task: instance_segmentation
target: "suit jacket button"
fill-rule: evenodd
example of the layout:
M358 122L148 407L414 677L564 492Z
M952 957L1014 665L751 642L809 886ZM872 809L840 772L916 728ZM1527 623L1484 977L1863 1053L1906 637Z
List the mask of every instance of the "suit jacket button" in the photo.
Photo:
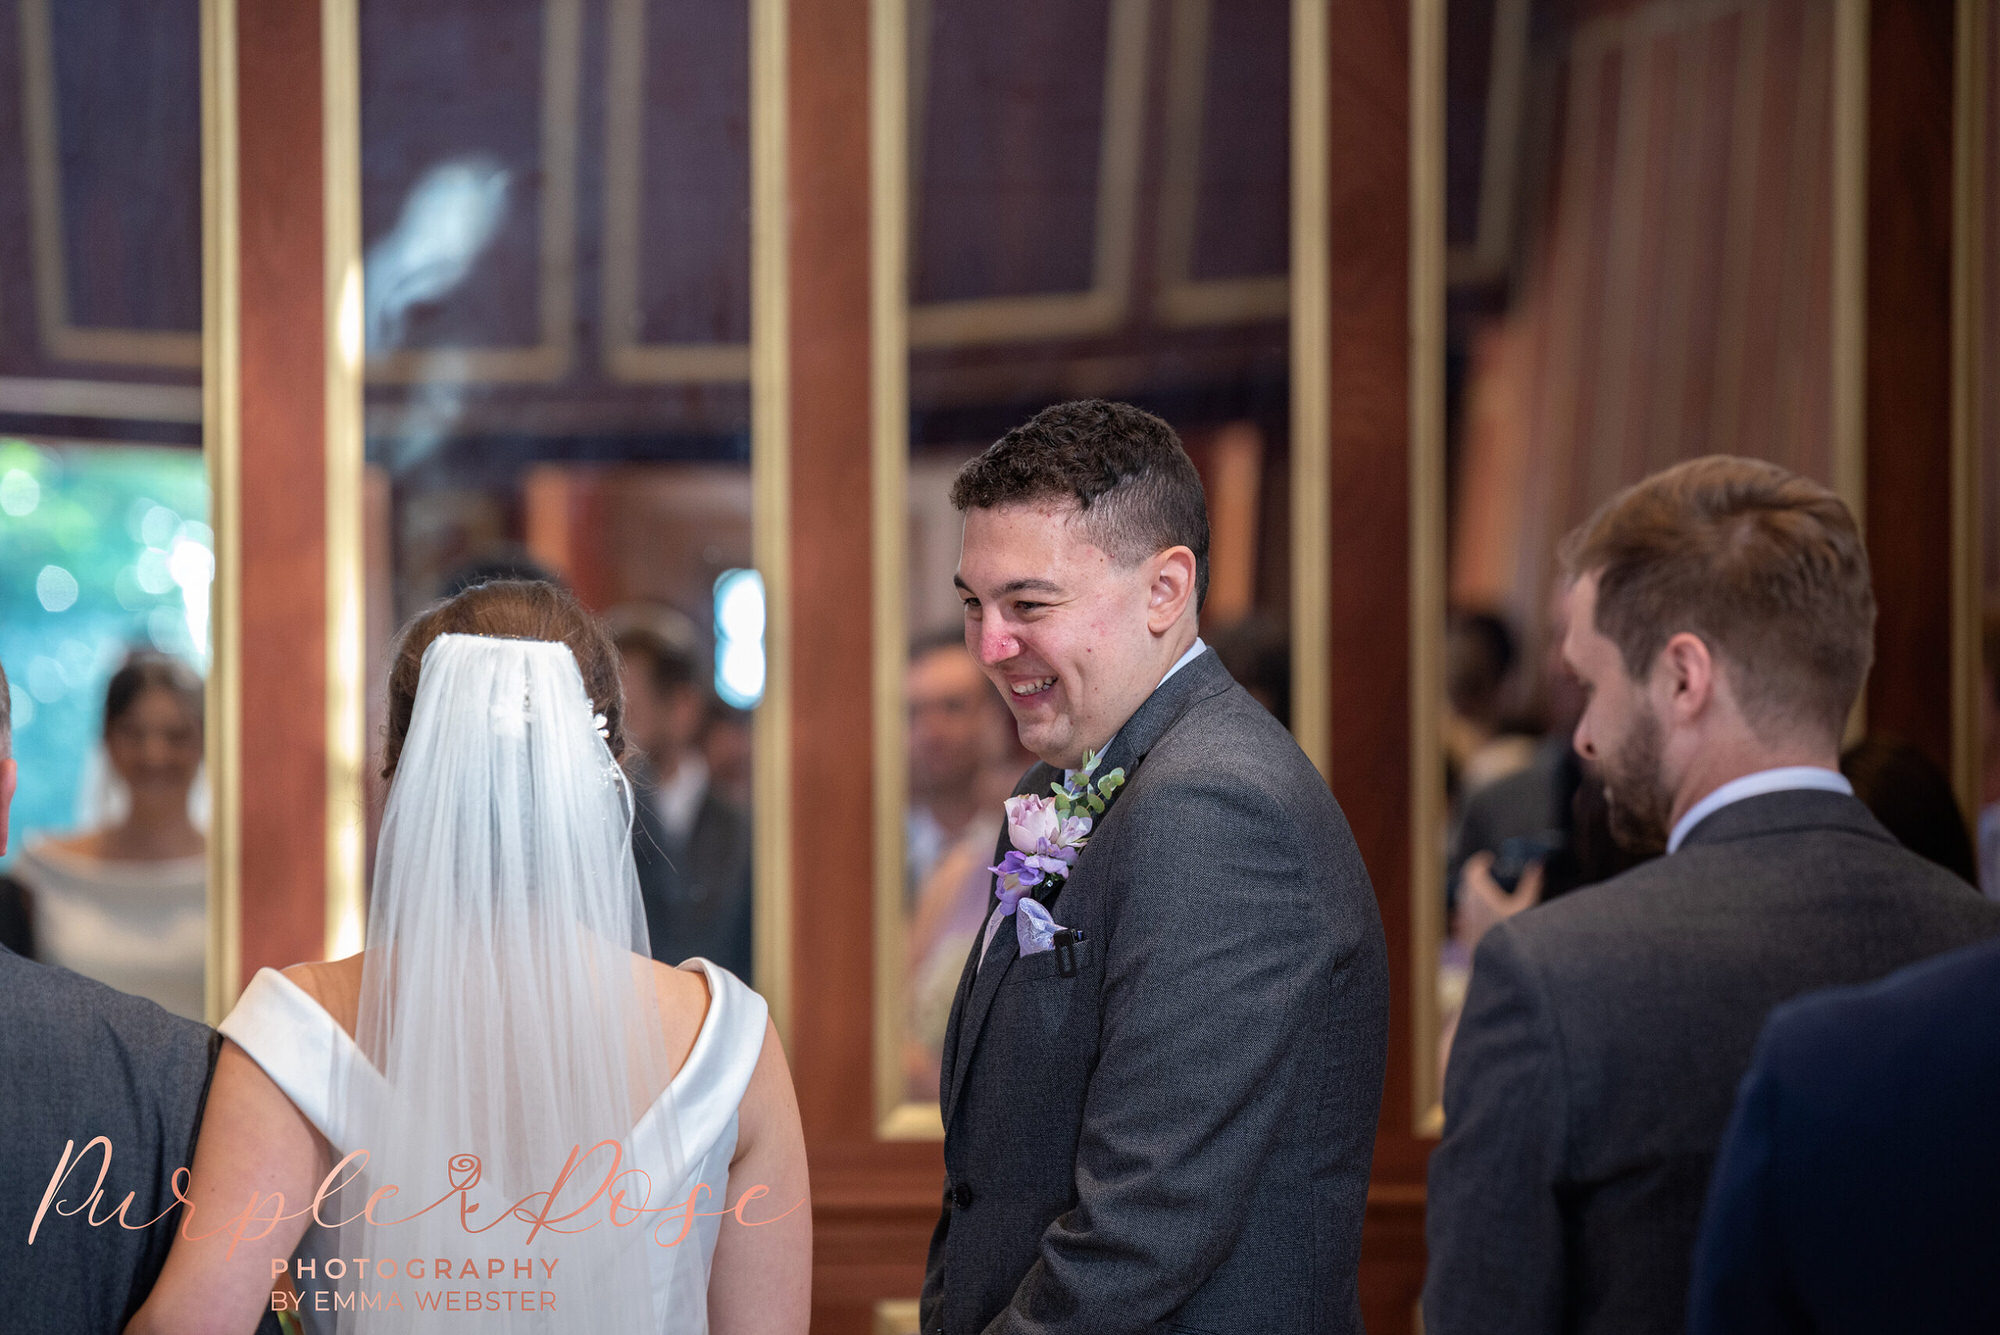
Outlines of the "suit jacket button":
M951 1199L956 1207L962 1209L969 1207L974 1198L974 1194L968 1183L960 1182L955 1186Z

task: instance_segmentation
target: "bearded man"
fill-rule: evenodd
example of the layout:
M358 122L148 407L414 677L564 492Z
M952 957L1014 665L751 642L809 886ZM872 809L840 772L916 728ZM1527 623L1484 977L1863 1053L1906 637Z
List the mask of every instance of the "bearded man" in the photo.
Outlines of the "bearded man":
M1765 462L1710 456L1656 474L1614 498L1564 542L1569 620L1563 653L1587 692L1573 746L1599 769L1620 841L1668 855L1499 924L1481 940L1445 1083L1445 1137L1431 1157L1424 1323L1431 1334L1585 1331L1639 1335L1684 1331L1692 1250L1712 1164L1762 1023L1775 1005L1812 989L1879 978L1905 964L2000 933L2000 910L1943 869L1903 849L1856 798L1837 768L1842 731L1871 660L1875 610L1865 549L1849 511L1828 489Z

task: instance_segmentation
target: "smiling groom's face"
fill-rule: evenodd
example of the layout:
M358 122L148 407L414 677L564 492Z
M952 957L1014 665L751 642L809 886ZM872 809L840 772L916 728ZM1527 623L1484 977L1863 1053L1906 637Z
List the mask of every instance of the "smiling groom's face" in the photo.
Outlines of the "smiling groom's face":
M1086 749L1102 748L1152 691L1172 660L1163 656L1176 646L1167 635L1187 598L1183 589L1176 603L1174 584L1192 579L1193 560L1186 548L1173 548L1130 566L1122 565L1092 542L1074 501L1051 501L968 509L956 582L964 608L966 645L1012 711L1023 746L1054 767L1079 767Z

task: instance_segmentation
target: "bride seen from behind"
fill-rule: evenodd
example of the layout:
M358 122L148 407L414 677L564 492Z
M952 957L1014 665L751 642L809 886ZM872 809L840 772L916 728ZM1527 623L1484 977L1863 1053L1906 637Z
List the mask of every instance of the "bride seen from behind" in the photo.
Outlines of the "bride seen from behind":
M700 959L674 969L652 962L629 842L633 799L615 760L624 747L618 657L604 631L568 592L546 582L499 581L467 589L406 627L391 671L385 771L391 782L373 879L366 951L345 960L260 971L229 1016L192 1168L191 1214L158 1284L126 1332L251 1332L276 1303L294 1303L305 1329L374 1332L429 1328L444 1311L478 1310L481 1331L611 1329L784 1335L807 1328L811 1240L804 1143L786 1061L762 1000L729 972ZM314 1195L345 1158L338 1189L315 1214Z

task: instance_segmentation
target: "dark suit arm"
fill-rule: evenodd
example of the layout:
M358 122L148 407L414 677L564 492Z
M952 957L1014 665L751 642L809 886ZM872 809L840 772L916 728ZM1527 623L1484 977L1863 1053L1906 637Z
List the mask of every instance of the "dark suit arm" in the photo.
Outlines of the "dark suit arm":
M941 1328L940 1312L943 1296L944 1253L950 1222L950 1207L941 1210L928 1250L919 1308L919 1331L928 1333L937 1331Z
M1100 1056L1086 1089L1074 1170L1078 1203L1044 1231L1038 1256L988 1335L1146 1332L1177 1309L1228 1255L1243 1229L1250 1196L1286 1108L1301 986L1330 968L1329 953L1356 948L1356 942L1335 942L1307 899L1296 833L1260 793L1216 784L1146 792L1144 804L1120 811L1119 844L1108 848L1112 914L1102 948ZM1051 1052L1051 1061L1087 1057Z
M1781 1332L1810 1329L1791 1294L1783 1253L1783 1239L1774 1192L1774 1164L1782 1140L1778 1133L1780 1110L1779 1083L1773 1070L1775 1025L1767 1028L1743 1084L1713 1172L1694 1256L1688 1327L1692 1335L1722 1335L1726 1332Z
M1428 1335L1544 1333L1563 1329L1566 1258L1558 1187L1563 1178L1568 1108L1560 1041L1545 988L1512 923L1488 931L1478 949L1445 1080L1445 1136L1430 1158L1426 1229L1429 1257L1422 1310Z

